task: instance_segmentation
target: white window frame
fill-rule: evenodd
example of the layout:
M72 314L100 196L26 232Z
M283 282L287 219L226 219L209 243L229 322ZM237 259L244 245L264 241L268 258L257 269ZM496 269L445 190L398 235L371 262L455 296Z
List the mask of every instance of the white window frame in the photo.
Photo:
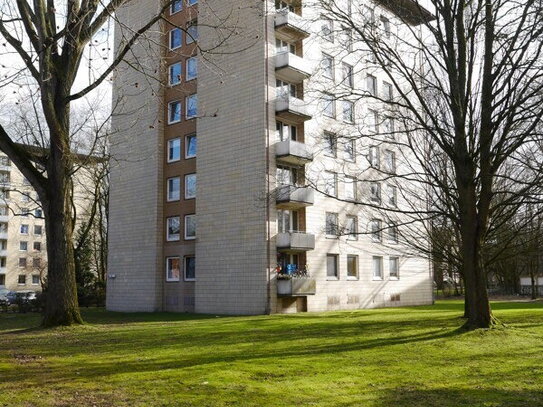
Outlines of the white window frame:
M173 217L168 217L166 220L166 238L168 242L179 241L181 236L181 230L180 217L178 216L171 216ZM170 234L170 221L174 220L177 219L178 225L178 231L177 235L173 234Z
M335 63L333 57L323 52L322 56L322 60L321 64L322 67L323 77L332 81L333 82L335 82L335 71L334 67Z
M183 4L184 0L172 0L172 2L170 6L170 15L173 15L183 10ZM174 10L174 4L176 4L176 3L180 5L180 7L178 10Z
M357 255L351 254L347 254L346 260L347 270L347 280L359 280L359 256ZM355 274L354 276L350 275L349 274L349 258L353 258L355 262Z
M326 93L324 93L322 99L322 103L323 103L322 107L323 115L330 118L335 118L336 116L336 102L335 98L332 94ZM330 108L331 112L327 112Z
M182 64L181 62L177 62L170 65L169 64L168 70L169 82L169 86L174 86L178 85L182 83L182 78L183 74L182 69ZM179 67L179 77L175 79L172 75L172 69L177 66Z
M325 234L326 238L330 238L337 239L339 236L339 214L335 212L325 212ZM328 227L329 223L328 221L329 217L334 217L335 219L335 225L332 227L335 228L335 233L331 234L329 232Z
M34 235L37 236L42 236L43 234L43 226L41 225L34 225L33 232ZM40 233L36 233L36 227L39 227L41 231Z
M36 274L32 274L31 277L31 284L34 285L40 285L40 276ZM34 282L34 277L37 277L37 281L39 282L35 283Z
M185 79L187 82L192 80L197 79L198 75L198 61L197 57L191 57L186 60L186 65L185 67L186 71L185 75ZM196 71L196 75L190 75L189 63L193 62L195 63Z
M355 103L351 101L345 100L343 102L342 100L343 108L342 114L343 118L344 123L353 124L355 123Z
M181 154L182 144L181 139L180 137L168 140L167 163L171 163L176 162L181 160ZM172 148L172 145L177 142L178 142L178 144L179 154L177 158L171 158L171 154L170 153L171 151L175 151L173 146Z
M19 241L19 251L23 252L27 252L28 250L28 241ZM22 246L24 242L26 244L26 248L24 249L23 250Z
M398 256L393 256L389 257L389 279L392 280L399 280L400 278L400 260ZM393 267L393 263L395 263L396 271L395 269L396 275L392 275Z
M345 176L344 187L345 185L344 191L346 200L354 201L356 202L358 197L357 196L357 180L355 177L349 176ZM347 194L348 188L351 189L352 187L352 196L348 196Z
M183 32L180 28L176 27L169 31L169 43L168 43L170 51L171 50L175 50L179 48L183 45ZM173 33L177 31L181 32L180 33L180 44L177 46L172 48L172 41Z
M371 239L373 242L378 243L382 241L382 221L378 219L373 219L370 221L370 225Z
M181 261L179 256L167 256L166 259L165 269L166 273L166 281L169 282L176 282L180 281L180 277L181 269L180 261ZM174 259L177 259L179 267L178 268L178 276L176 277L169 277L169 269L170 271L169 265L170 267L169 261Z
M193 94L185 97L185 100L186 112L185 116L186 120L195 119L198 115L198 98L197 93ZM196 106L196 110L194 115L189 115L189 111L190 103L191 100L195 100Z
M347 233L347 240L358 240L358 217L355 215L347 215L346 218L346 226L348 226L349 226L348 220L352 220L352 224L354 225L354 235L352 232L348 227L346 229Z
M188 236L187 233L188 220L193 218L195 223L196 221L196 215L194 214L189 214L184 216L184 239L187 240L195 240L196 238L196 223L195 224L195 232L194 236Z
M186 40L185 41L187 45L191 44L197 41L199 36L198 29L198 20L194 20L190 21L187 23L185 36ZM192 27L196 27L196 29L195 36L192 35L191 29Z
M196 268L194 271L194 278L188 278L187 275L187 259L190 258L194 258L194 262L195 260L195 255L187 255L183 257L183 273L184 281L196 281Z
M372 279L376 281L382 281L383 279L383 257L381 256L372 256ZM379 273L377 275L376 271L377 271L376 265L379 265L378 269Z
M326 256L326 279L329 280L339 280L340 274L339 255L334 253L327 253ZM335 275L332 275L334 276L328 274L328 260L329 256L334 258L335 268Z
M21 224L19 230L20 234L25 235L29 235L30 231L29 226L28 224ZM23 232L23 227L26 227L27 232Z
M179 100L173 100L175 101L170 101L168 104L168 113L167 111L168 117L168 124L173 124L181 122L182 116L182 102ZM178 119L172 120L172 108L174 104L178 104L179 106L179 115Z
M338 177L337 173L329 171L325 171L324 174L325 177L324 182L325 180L324 187L324 191L327 196L333 197L337 197L338 195ZM330 187L333 188L333 191L330 191Z
M180 189L181 188L180 177L171 177L167 179L167 202L172 202L179 201L180 199L181 192ZM171 197L172 193L170 186L170 181L174 181L172 180L177 180L178 184L178 194L177 198L173 198Z
M194 158L197 156L197 135L195 134L185 135L185 150L184 148L185 155L185 159L189 159ZM194 137L196 141L196 154L192 155L189 155L188 151L189 147L189 144L188 139L192 137Z
M380 203L382 199L382 193L381 186L379 182L370 182L370 200L373 202Z
M184 192L185 200L194 199L196 198L197 193L195 189L194 194L189 194L188 189L188 179L193 177L194 179L196 189L197 187L197 175L196 173L192 173L190 174L186 174L184 178L184 187L185 185Z

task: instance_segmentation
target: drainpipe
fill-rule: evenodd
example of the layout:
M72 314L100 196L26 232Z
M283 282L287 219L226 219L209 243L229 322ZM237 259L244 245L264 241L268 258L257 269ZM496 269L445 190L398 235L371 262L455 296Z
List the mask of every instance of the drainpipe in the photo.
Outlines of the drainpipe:
M264 29L265 51L265 58L264 62L265 68L265 95L266 99L265 104L266 132L266 179L267 183L266 204L267 242L267 251L266 249L268 267L267 268L267 300L265 313L269 315L271 312L271 270L272 266L270 257L271 255L271 238L270 215L270 195L271 197L270 183L271 179L270 174L270 149L269 108L270 103L269 98L269 37L268 33L269 17L269 0L264 1Z

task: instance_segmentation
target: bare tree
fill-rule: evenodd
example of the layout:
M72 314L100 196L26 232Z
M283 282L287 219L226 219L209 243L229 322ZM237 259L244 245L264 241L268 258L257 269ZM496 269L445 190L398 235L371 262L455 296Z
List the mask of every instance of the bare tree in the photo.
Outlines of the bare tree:
M466 329L487 328L494 324L487 293L485 246L499 226L527 202L540 201L541 154L528 154L532 150L540 151L543 84L543 4L536 0L517 2L498 0L459 1L437 0L422 3L416 0L404 2L378 1L380 5L395 11L395 17L385 16L378 18L368 3L316 0L326 19L333 21L334 29L352 34L352 52L369 61L364 68L369 80L349 86L337 86L327 90L338 100L361 101L369 106L379 104L379 118L372 123L358 123L355 137L367 146L387 146L396 152L396 169L377 167L361 171L357 178L364 182L386 182L397 187L404 206L400 208L391 208L377 201L363 203L393 218L397 217L405 241L423 252L429 252L428 237L434 224L447 223L454 240L439 250L457 263L465 283ZM379 91L371 85L371 76L386 77L387 84ZM394 127L384 121L394 119Z

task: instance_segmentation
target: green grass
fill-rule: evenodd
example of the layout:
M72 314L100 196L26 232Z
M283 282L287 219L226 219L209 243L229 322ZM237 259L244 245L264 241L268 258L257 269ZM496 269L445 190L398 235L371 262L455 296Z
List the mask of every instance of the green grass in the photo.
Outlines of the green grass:
M0 406L147 406L383 406L494 407L543 406L543 303L493 303L495 314L508 327L470 332L460 331L462 304L456 301L445 301L435 306L328 313L245 317L223 317L170 314L118 314L97 310L83 311L87 324L83 326L45 330L34 328L39 322L39 315L0 314Z

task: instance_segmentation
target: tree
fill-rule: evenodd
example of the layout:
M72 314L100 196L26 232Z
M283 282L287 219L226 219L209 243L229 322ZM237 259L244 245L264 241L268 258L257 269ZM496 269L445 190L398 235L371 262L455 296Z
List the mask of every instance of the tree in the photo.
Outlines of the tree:
M46 307L43 322L45 326L68 325L82 321L77 302L73 239L75 222L72 211L72 194L74 172L77 168L73 143L74 128L71 115L74 103L83 99L109 79L111 74L123 61L134 46L142 46L147 31L165 18L164 12L170 5L171 1L166 1L149 10L149 19L140 27L124 27L112 60L107 60L108 41L105 46L107 65L98 65L97 60L89 61L89 66L96 74L94 78L89 78L89 84L80 88L76 87L76 79L84 59L86 47L108 33L104 27L121 7L129 4L132 0L111 0L104 2L93 0L19 0L3 0L0 4L0 33L9 51L17 56L22 63L21 71L4 75L0 86L23 84L30 87L40 101L37 115L44 118L44 137L39 152L18 145L5 127L0 126L0 147L29 181L38 194L46 219L48 266L48 283ZM213 52L238 31L230 18L227 26L218 22L216 29L222 33L210 50L199 49L199 53ZM155 74L150 80L161 81L160 75ZM189 35L185 27L178 27Z
M398 148L398 166L403 169L395 173L380 169L375 177L379 181L394 182L400 189L405 202L417 202L410 208L392 210L382 205L372 205L390 215L402 213L402 229L407 241L420 239L422 230L427 236L434 221L440 218L450 225L457 247L456 258L465 283L466 329L487 328L494 324L488 298L484 249L497 227L526 203L540 198L540 190L534 191L541 183L541 157L529 156L529 151L540 146L543 85L543 4L535 0L520 2L482 0L472 1L433 0L429 11L417 0L403 2L381 1L377 3L399 12L397 20L377 19L369 6L354 1L349 8L340 0L317 0L318 5L338 30L352 32L356 49L351 51L371 60L371 69L385 76L390 88L385 92L377 92L365 86L334 88L337 99L362 100L366 103L381 103L387 113L380 115L392 118L397 126L383 125L374 133L363 125L359 125L357 137L375 144L387 143ZM409 188L410 184L422 185L424 188Z

